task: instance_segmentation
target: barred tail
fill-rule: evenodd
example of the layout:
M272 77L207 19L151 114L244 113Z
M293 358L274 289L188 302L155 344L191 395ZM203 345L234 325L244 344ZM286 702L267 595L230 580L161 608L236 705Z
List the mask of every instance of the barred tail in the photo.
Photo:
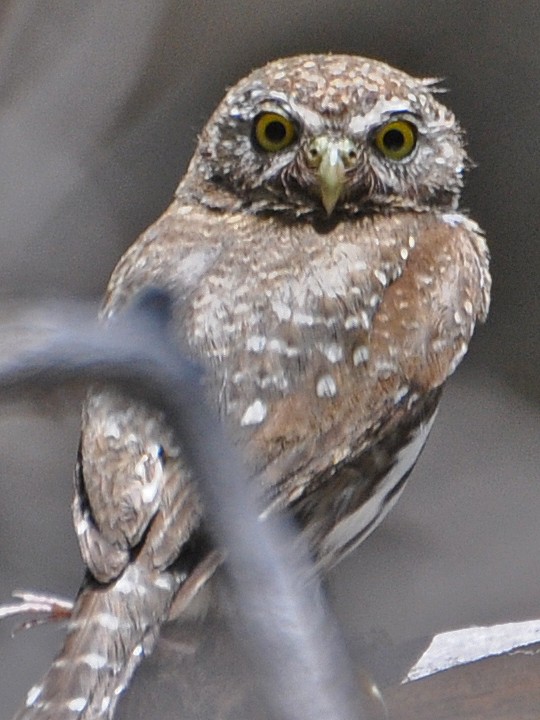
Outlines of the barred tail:
M161 625L167 617L172 600L181 583L181 578L173 572L166 572L145 568L136 560L128 565L122 575L114 582L105 586L88 585L82 590L75 603L65 643L59 655L43 679L28 692L25 703L13 720L111 720L119 696L128 684L138 664L154 647Z

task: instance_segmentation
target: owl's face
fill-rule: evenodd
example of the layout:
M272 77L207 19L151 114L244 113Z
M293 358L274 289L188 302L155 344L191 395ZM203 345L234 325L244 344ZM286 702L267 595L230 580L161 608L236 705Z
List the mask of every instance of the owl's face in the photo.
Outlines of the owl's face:
M199 188L199 200L211 206L246 209L253 212L289 212L296 216L354 214L395 209L453 208L457 206L466 156L459 127L452 113L434 99L429 89L433 81L415 79L380 62L352 56L313 55L277 60L254 72L231 89L216 110L203 132L186 178L187 186Z

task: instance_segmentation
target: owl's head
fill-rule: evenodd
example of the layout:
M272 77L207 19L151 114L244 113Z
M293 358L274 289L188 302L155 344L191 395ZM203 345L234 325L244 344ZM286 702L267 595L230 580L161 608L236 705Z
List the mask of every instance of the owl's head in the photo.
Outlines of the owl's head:
M466 156L460 129L452 113L435 99L430 91L434 81L416 79L381 62L347 55L308 55L277 60L254 72L231 88L203 130L186 178L180 186L208 206L271 213L292 213L296 216L315 215L350 215L399 209L455 208L458 202Z

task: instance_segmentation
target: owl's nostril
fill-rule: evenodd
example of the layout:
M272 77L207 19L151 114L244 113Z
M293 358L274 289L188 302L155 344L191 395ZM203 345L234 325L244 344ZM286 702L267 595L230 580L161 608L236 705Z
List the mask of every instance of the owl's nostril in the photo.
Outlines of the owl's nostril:
M323 156L328 144L327 138L316 138L306 147L306 155L308 163L312 168L316 168L320 165Z
M340 138L334 138L327 135L322 135L312 140L306 148L306 155L308 163L312 168L319 168L325 157L332 155L333 159L332 162L336 162L339 158L344 168L352 168L358 161L358 151L352 140L346 137Z

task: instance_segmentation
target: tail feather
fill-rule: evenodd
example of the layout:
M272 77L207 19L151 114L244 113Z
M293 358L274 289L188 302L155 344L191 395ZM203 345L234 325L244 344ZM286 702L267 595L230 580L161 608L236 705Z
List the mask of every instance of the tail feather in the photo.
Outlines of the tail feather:
M28 692L25 704L16 715L14 720L111 720L118 698L129 682L138 664L154 647L161 625L167 617L171 603L184 578L180 574L149 569L134 561L128 565L123 573L115 582L103 587L89 586L82 590L76 601L63 648L43 679Z

